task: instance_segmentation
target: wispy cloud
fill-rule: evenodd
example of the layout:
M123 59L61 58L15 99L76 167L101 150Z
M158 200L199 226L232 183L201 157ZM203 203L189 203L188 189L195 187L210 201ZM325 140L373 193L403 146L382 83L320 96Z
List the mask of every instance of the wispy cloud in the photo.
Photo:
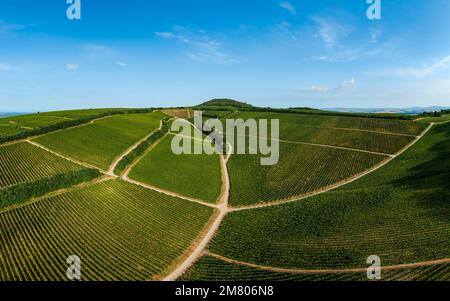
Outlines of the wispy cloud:
M160 38L170 40L175 40L189 48L187 50L186 56L192 60L221 64L228 64L238 62L238 59L224 51L223 48L222 43L216 39L212 38L203 30L194 31L180 26L176 26L173 31L155 32L155 35Z
M388 76L407 77L411 77L421 78L429 76L437 72L445 70L450 67L450 56L448 56L436 61L434 64L432 64L419 68L396 68L379 72L374 73L371 75L380 76Z
M76 64L70 63L66 65L67 69L70 71L74 72L78 70L79 68L79 64Z
M11 67L9 65L1 64L0 65L0 71L7 71L11 70Z
M115 64L118 66L122 67L126 67L128 65L125 63L120 61L116 61Z
M0 20L0 34L4 34L13 32L24 28L24 26L23 25L7 23L7 22L1 19Z
M344 81L338 85L334 87L331 87L316 85L302 91L302 92L311 93L326 93L343 92L352 90L356 84L356 79L352 78Z
M282 2L281 3L280 1L279 6L282 8L286 10L293 15L296 15L297 13L295 6L289 2L285 1Z
M330 18L324 17L312 17L313 22L315 22L318 27L316 37L321 38L327 48L332 49L339 45L341 39L348 36L352 30L352 28L348 26L342 24Z

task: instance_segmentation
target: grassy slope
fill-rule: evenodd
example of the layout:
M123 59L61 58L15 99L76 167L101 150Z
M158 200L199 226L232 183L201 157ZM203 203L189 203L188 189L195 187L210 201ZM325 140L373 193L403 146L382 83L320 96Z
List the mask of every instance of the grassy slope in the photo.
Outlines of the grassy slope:
M180 280L191 281L264 281L270 280L273 281L367 281L367 277L366 273L347 273L325 274L298 274L267 271L245 266L229 263L207 255L200 259L197 263L182 276ZM421 267L387 271L382 271L382 280L387 281L422 281L426 280L443 281L450 281L450 263L425 267Z
M166 137L133 168L129 176L133 179L188 196L201 199L215 203L221 192L221 169L218 155L208 155L204 154L200 155L174 155L171 149L171 141L174 136L170 135ZM199 140L194 143L201 143Z
M8 211L0 212L0 250L2 250L2 269L0 269L0 280L67 280L65 275L67 268L66 260L69 255L74 254L80 256L82 263L82 280L148 280L162 273L185 253L204 228L213 213L211 208L171 197L118 180L111 180L37 202Z
M336 268L365 267L367 256L375 254L381 256L383 264L387 265L416 262L450 257L450 189L448 184L450 177L450 124L436 125L423 139L402 155L381 169L353 183L336 190L302 201L285 205L233 213L227 216L210 248L213 252L235 259L271 266L298 268Z
M59 157L26 142L23 142L0 147L0 188L20 183L28 182L36 180L40 178L70 171L79 170L85 167L81 166Z
M286 143L280 143L280 161L274 166L260 166L260 156L252 155L232 155L228 163L229 174L231 179L230 200L230 205L239 206L290 198L313 192L347 179L372 167L388 157L377 155L345 150Z
M145 136L159 127L160 121L165 115L159 112L144 114L133 114L112 116L101 120L96 121L92 124L48 134L38 138L35 141L55 151L76 159L106 170L116 157L122 153L129 147Z

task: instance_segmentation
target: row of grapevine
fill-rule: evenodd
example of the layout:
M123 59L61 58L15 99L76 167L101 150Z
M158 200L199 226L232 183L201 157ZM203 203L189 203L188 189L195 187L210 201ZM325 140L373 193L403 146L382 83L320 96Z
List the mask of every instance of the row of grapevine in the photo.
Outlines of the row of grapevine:
M0 146L0 188L9 186L21 183L34 181L46 177L54 175L82 169L83 167L48 152L27 142L21 142L15 144Z
M448 136L450 124L435 125L425 136L407 151L383 167L352 183L319 195L314 196L297 202L276 206L233 212L227 215L209 248L211 252L233 259L265 266L306 269L336 269L365 267L367 258L371 255L379 255L384 266L437 260L450 257L450 202L450 190L448 184L448 172L450 168L450 140Z
M140 156L152 145L161 138L169 131L169 127L168 122L171 117L166 117L161 120L162 124L161 129L154 132L146 139L124 157L122 159L116 166L114 173L118 175L122 174L129 165Z
M226 262L211 256L205 255L192 267L182 276L180 280L189 281L369 281L365 272L359 273L287 273L275 272ZM411 268L405 268L390 270L382 270L381 277L382 281L450 281L450 263L443 263L434 265Z
M109 180L0 213L0 251L1 257L0 280L67 280L66 273L69 266L65 260L71 255L78 255L81 260L82 280L148 280L161 277L189 248L191 244L201 233L213 213L213 209L193 203L183 201L118 180Z
M148 113L153 111L153 109L119 109L115 110L97 110L93 110L93 114L79 116L73 119L71 118L60 118L57 116L51 116L44 114L38 114L15 117L9 119L27 120L24 124L27 128L17 127L18 131L12 133L8 133L4 135L0 135L0 143L22 139L29 137L49 133L58 130L65 129L91 122L93 120L108 116L115 115Z
M292 198L314 192L345 180L372 167L388 157L379 155L339 149L287 143L280 143L280 153L279 162L272 166L260 166L260 156L252 155L232 155L228 164L231 181L230 204L237 206Z
M425 129L427 125L408 120L377 118L368 118L344 116L332 116L313 114L298 114L293 113L289 114L285 113L263 112L241 112L235 117L247 119L250 118L260 119L258 118L271 119L279 119L281 123L286 123L293 124L297 126L309 126L337 128L343 128L391 133L410 135L418 135Z
M135 143L159 127L160 120L166 116L158 111L153 113L120 115L98 120L91 124L52 133L36 138L35 141L57 152L107 171L113 161Z

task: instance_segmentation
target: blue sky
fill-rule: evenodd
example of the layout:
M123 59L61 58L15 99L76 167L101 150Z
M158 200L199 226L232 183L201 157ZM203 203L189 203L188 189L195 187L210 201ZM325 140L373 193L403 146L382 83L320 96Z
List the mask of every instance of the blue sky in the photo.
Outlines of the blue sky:
M193 105L212 98L224 97L237 99L261 106L287 107L308 106L320 108L335 107L399 107L441 105L450 106L450 0L382 0L382 20L370 20L366 16L367 0L131 0L81 0L81 20L68 20L66 16L66 0L0 0L0 111L38 111L69 108L170 106Z

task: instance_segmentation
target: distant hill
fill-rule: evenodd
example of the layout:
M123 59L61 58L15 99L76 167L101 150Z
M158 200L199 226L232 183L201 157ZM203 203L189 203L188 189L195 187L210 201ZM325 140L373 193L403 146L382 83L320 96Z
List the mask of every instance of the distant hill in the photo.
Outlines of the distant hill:
M244 102L242 102L230 99L213 99L199 105L199 106L204 107L224 107L243 108L253 108L253 106Z
M367 108L363 109L353 108L336 108L324 109L326 110L338 112L359 113L385 113L404 114L413 115L420 114L424 112L431 112L440 111L448 108L449 107L435 106L431 106L429 107L421 107L399 108Z

